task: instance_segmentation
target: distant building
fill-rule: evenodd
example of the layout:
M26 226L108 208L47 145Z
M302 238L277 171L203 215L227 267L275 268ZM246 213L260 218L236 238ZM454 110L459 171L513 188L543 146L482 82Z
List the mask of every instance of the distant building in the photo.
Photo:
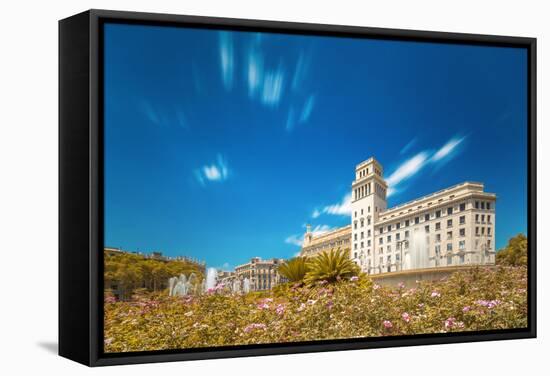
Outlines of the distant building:
M246 277L250 282L250 291L260 291L269 290L281 283L288 282L277 271L278 267L285 262L285 260L275 258L264 260L258 257L254 257L248 263L240 265L235 268L234 278L239 278L242 282Z
M388 185L384 179L382 166L373 157L355 166L355 179L352 183L351 216L351 224L317 236L312 235L310 227L307 228L301 252L301 256L311 256L331 248L350 248L350 256L366 273L373 274L411 269L471 264L495 264L495 212L496 194L484 192L483 183L465 182L389 209L386 200Z

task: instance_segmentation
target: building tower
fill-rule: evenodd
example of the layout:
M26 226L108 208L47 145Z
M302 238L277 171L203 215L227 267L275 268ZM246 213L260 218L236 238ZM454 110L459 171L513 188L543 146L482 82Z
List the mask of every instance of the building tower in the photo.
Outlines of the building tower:
M375 234L374 224L377 222L379 213L385 210L387 206L386 198L387 190L387 184L383 178L383 170L381 164L372 157L367 160L357 165L355 170L356 176L352 184L351 201L351 222L352 228L351 249L351 253L350 257L359 265L364 272L371 273L376 272L375 265L381 264L380 260L375 260L376 253Z

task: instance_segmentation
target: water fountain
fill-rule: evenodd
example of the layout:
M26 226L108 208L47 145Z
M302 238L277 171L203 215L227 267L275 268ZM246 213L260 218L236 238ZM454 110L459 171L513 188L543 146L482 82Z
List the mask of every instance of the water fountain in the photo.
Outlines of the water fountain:
M240 288L241 282L237 277L233 282L232 289L232 291L236 293L240 292Z
M212 289L216 286L217 273L217 270L214 268L208 268L206 278L205 291L209 291L207 290Z
M404 258L404 270L425 268L429 267L429 250L426 237L426 234L420 231L414 231L407 251L405 251Z
M243 292L246 293L250 292L250 280L247 278L245 278L243 282Z

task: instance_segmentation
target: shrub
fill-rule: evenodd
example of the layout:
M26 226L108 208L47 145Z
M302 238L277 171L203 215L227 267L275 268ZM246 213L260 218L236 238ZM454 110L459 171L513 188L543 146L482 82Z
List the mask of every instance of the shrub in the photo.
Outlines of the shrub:
M323 252L309 260L309 270L305 276L304 281L308 284L312 284L319 281L325 281L332 283L340 279L360 275L360 268L349 258L349 250L333 249L327 252Z

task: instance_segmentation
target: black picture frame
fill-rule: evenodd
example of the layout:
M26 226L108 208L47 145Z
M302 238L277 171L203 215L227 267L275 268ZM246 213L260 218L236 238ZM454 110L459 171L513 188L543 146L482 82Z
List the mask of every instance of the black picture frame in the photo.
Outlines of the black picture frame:
M344 26L161 14L99 10L90 10L59 21L59 355L89 366L251 356L406 346L528 338L536 338L536 38L531 38ZM221 29L262 31L291 34L344 36L354 38L362 38L419 41L438 43L520 47L528 50L528 217L527 228L529 237L528 262L528 328L520 329L356 339L209 348L109 354L103 353L103 233L103 206L102 81L102 26L105 21L111 22Z

